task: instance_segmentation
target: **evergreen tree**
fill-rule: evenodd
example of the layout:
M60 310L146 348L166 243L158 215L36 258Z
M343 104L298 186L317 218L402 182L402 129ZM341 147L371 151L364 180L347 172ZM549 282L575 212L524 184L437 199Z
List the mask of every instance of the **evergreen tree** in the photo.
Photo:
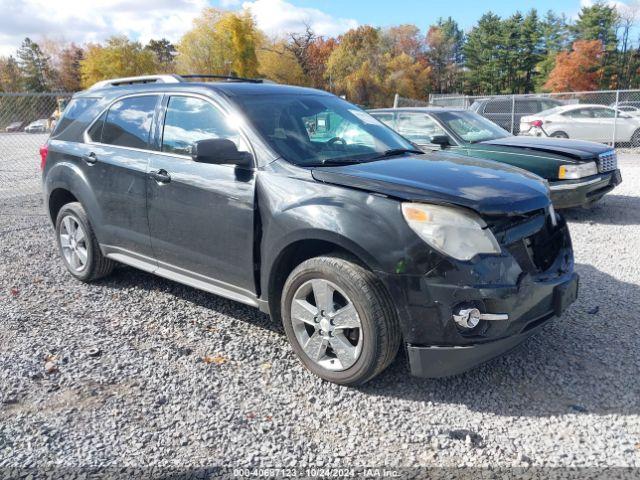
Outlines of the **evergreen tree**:
M26 37L18 51L17 50L18 63L23 81L23 86L26 91L33 92L43 92L50 91L53 81L53 72L50 66L49 59L42 51L37 43L33 42L30 38Z

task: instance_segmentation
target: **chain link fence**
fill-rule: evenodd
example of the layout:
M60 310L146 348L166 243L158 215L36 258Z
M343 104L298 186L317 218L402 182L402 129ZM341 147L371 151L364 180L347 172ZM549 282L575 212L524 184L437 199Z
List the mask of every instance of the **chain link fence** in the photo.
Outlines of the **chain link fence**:
M44 144L59 118L62 111L71 97L72 93L44 93L40 94L28 93L0 93L0 202L1 207L0 214L6 214L9 206L13 208L33 203L33 199L40 195L40 167L39 147Z
M428 102L403 97L396 95L394 99L394 107L440 107L472 109L515 135L551 136L600 142L640 151L640 90L619 90L617 91L600 91L510 95L474 96L451 94L431 94Z

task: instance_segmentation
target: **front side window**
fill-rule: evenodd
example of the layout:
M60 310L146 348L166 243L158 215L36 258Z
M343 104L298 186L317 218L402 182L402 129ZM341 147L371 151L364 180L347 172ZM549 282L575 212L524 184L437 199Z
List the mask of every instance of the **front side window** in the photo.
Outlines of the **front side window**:
M152 96L142 96L126 98L117 102L112 105L107 113L101 135L101 143L132 148L148 148L148 144L152 121L158 97L154 95Z
M161 150L165 152L183 155L191 155L193 144L198 141L208 139L227 139L233 141L241 152L249 150L241 136L238 128L227 121L227 117L219 110L210 103L202 99L184 96L173 96L169 100L165 117Z
M372 112L371 115L382 122L387 125L391 128L395 129L393 114L389 113L382 113Z
M447 111L435 113L434 114L445 128L451 131L462 140L466 142L473 143L504 138L512 135L494 123L474 112L468 111Z
M234 99L249 120L271 148L285 159L295 164L303 166L312 166L336 163L348 163L372 160L386 154L390 151L405 150L415 150L416 147L363 110L337 97L330 95L304 95L284 93L285 94L253 95L239 96Z
M431 137L438 135L446 135L446 133L434 120L424 113L399 113L398 117L396 130L405 137L418 144L427 144L431 143Z
M498 114L502 113L505 114L511 112L513 106L511 101L503 100L491 100L485 105L484 113L491 114Z

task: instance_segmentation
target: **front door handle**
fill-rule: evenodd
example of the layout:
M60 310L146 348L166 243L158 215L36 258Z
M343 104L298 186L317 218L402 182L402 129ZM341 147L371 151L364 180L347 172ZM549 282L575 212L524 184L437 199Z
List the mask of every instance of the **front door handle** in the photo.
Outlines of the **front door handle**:
M168 183L171 181L171 177L167 171L163 169L159 169L161 170L150 172L150 176L157 182L160 183Z
M92 165L96 163L98 159L95 153L93 152L92 152L87 155L82 155L82 160L83 158L84 162L90 165Z

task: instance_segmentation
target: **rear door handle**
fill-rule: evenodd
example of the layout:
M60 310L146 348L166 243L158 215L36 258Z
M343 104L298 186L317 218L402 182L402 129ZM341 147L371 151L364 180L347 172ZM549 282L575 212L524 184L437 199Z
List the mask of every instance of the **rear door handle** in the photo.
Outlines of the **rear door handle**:
M157 182L160 183L168 183L171 181L171 177L167 171L163 169L159 169L161 170L150 172L150 176Z
M92 165L96 163L98 159L95 153L93 152L92 152L87 155L82 155L82 158L87 164Z

